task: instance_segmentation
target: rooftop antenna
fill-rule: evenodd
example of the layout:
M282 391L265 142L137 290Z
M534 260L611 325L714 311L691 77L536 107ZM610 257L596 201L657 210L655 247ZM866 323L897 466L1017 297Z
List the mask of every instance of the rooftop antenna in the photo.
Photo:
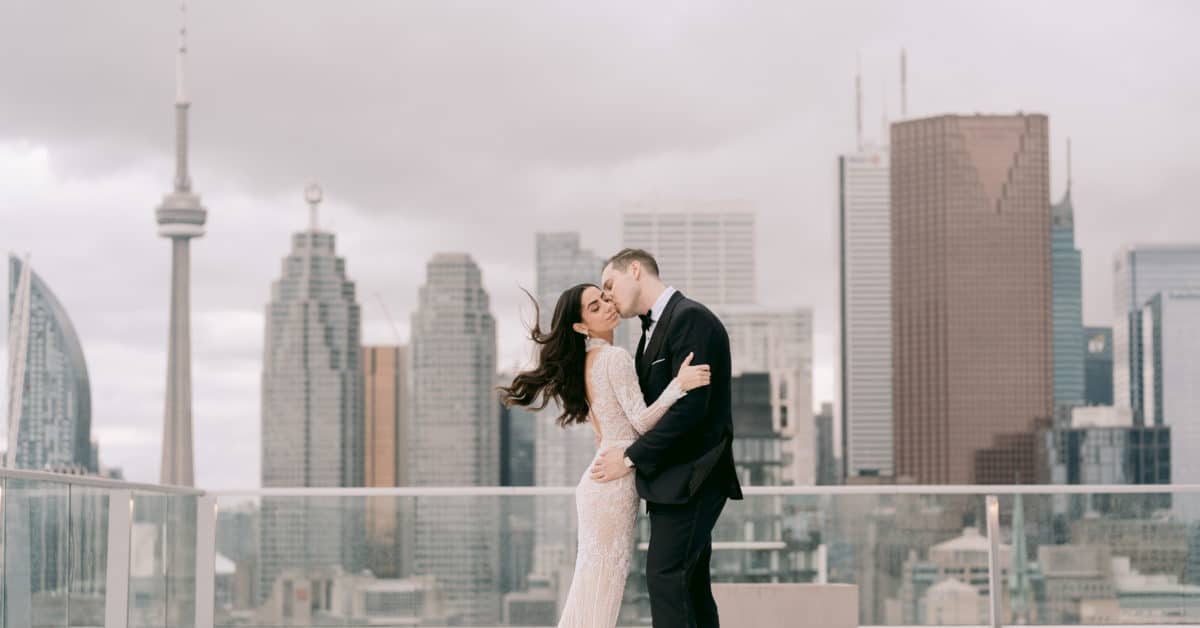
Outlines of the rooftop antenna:
M900 88L901 93L900 112L901 119L907 119L907 62L906 49L902 48L900 59Z
M1067 159L1067 195L1070 195L1072 184L1072 163L1071 140L1068 136L1067 141L1066 157Z
M376 291L374 295L379 303L382 310L392 329L394 336L396 346L402 346L401 338L394 320L391 315L382 296Z
M855 80L856 118L856 143L857 149L860 153L863 149L862 134L862 97L861 74L861 53L857 54L857 66Z

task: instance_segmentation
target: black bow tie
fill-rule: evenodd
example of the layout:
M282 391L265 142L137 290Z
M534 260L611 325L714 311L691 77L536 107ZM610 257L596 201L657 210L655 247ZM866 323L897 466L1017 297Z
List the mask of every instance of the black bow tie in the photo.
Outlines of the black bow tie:
M642 327L642 332L647 332L651 326L654 322L649 312L638 316L641 321Z

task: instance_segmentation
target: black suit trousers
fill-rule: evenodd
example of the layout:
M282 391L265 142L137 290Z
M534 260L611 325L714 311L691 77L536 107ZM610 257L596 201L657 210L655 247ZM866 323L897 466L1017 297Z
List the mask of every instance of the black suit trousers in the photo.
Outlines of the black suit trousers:
M715 628L719 626L718 610L711 591L710 564L712 549L712 531L727 500L716 482L708 481L686 504L648 503L651 530L646 569L647 584L654 628Z

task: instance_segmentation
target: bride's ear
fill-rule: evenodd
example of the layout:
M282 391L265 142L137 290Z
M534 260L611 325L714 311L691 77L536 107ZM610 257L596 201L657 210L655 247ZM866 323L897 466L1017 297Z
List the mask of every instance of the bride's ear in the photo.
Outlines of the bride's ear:
M574 331L582 335L588 335L588 329L584 324L580 323L575 323L572 327Z

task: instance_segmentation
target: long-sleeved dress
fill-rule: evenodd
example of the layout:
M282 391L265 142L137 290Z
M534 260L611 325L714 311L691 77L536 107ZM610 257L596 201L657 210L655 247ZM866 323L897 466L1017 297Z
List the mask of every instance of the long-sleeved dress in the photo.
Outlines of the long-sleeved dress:
M611 628L616 625L633 551L634 527L639 500L632 473L614 481L602 483L590 479L590 466L584 472L576 490L578 521L578 550L574 574L558 628ZM646 406L639 384L633 357L625 350L596 339L590 339L587 350L603 352L594 359L590 375L591 417L602 438L597 453L612 447L623 448L633 443L639 435L651 429L674 403L686 394L676 378L652 405Z

